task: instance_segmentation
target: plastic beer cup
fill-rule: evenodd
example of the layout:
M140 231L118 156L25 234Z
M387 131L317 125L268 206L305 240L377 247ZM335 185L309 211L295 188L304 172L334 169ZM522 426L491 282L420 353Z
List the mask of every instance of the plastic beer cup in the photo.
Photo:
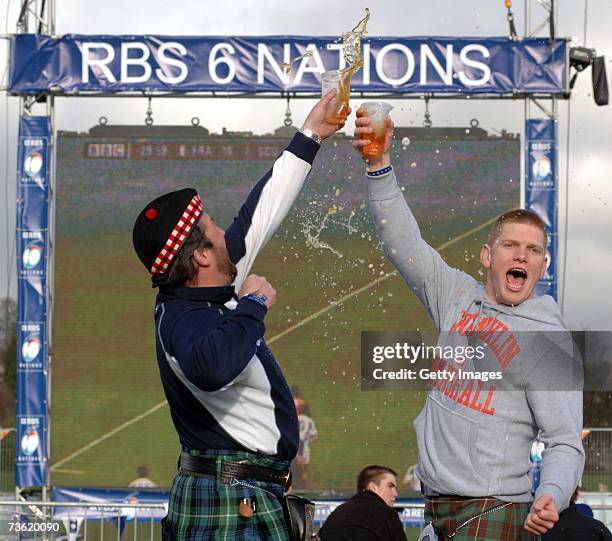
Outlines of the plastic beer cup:
M384 149L386 130L386 120L389 113L393 108L390 104L383 102L365 102L360 106L371 120L370 126L374 131L371 133L360 134L359 139L371 141L368 145L361 147L361 153L367 158L378 158L383 155Z
M331 124L341 124L345 122L349 113L350 74L345 73L341 70L327 71L321 74L322 89L321 90L323 96L329 92L334 87L337 91L336 95L330 102L326 115L326 121Z

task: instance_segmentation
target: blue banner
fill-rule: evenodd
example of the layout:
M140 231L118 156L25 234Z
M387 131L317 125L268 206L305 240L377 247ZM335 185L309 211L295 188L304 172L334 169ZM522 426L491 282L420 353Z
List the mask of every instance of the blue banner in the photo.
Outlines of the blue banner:
M47 353L48 349L47 316L48 213L50 158L50 122L48 117L25 116L20 118L17 181L17 231L18 287L17 401L16 406L17 437L16 442L16 485L20 487L43 486L48 484L47 454L48 430L48 376Z
M117 528L117 534L112 537L116 539L121 539L127 522L136 521L142 521L150 524L161 521L167 514L169 493L167 490L155 489L117 489L62 487L54 487L53 492L53 501L74 503L79 502L94 503L98 505L85 507L65 506L57 505L53 510L53 519L62 521L68 534L67 541L77 541L82 537L80 530L84 519L110 522L115 524ZM139 504L139 508L118 506L117 504ZM147 504L162 504L164 507L146 507Z
M64 93L171 92L176 93L199 92L321 92L320 72L345 67L341 44L336 37L283 36L245 37L125 36L68 35L58 38L40 35L19 34L12 36L9 89L14 94L57 92ZM381 37L363 40L364 65L353 77L352 90L362 92L409 93L485 93L492 94L541 93L561 95L567 92L566 41L532 38L516 41L503 38L410 37ZM295 62L288 76L282 66L308 52L312 54Z
M155 488L147 489L114 488L110 489L99 488L53 487L53 502L84 502L100 504L95 507L72 507L58 505L54 509L53 518L57 520L70 520L80 521L85 518L112 521L121 527L121 519L145 521L149 522L160 521L167 513L169 491ZM424 503L423 498L402 498L395 501L401 509L397 509L404 528L419 528L423 526L423 507L403 507ZM314 524L319 528L336 508L347 501L346 499L336 499L334 500L313 500L315 504ZM122 503L137 504L163 504L164 508L143 507L138 509L136 514L134 509L122 507L117 505ZM80 522L68 526L71 530L74 526L75 536L69 540L77 538Z
M528 119L526 125L525 194L526 208L534 211L543 219L548 235L548 244L547 249L548 265L546 273L542 280L538 283L536 290L539 295L547 294L557 299L557 248L558 244L557 203L557 132L555 122L549 119Z
M53 487L53 502L79 502L98 503L100 507L91 507L83 508L63 506L55 506L53 518L61 518L65 516L76 518L101 519L112 520L116 522L118 517L148 522L159 521L166 516L169 494L168 490L156 488L108 488ZM119 503L138 504L164 504L164 508L139 508L136 516L134 508L112 506Z

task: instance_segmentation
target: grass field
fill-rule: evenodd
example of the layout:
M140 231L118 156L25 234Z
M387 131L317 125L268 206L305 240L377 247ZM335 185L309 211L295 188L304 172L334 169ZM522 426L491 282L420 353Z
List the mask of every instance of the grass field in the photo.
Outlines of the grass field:
M154 291L132 249L130 229L134 214L156 194L182 185L195 184L213 209L221 187L236 177L243 184L228 187L224 196L233 198L215 218L226 225L247 189L268 164L227 163L227 171L215 163L216 179L210 186L203 181L185 182L195 164L140 163L138 172L130 162L95 164L82 158L79 141L60 142L59 178L58 209L53 340L52 485L126 486L135 476L137 465L148 464L151 478L162 486L168 486L176 468L178 443L162 393L155 358L152 319ZM425 397L416 392L360 391L360 331L365 330L410 330L432 328L428 316L397 275L385 276L393 270L383 256L370 223L360 165L341 144L323 152L291 215L259 258L253 271L266 276L279 290L279 301L266 319L266 337L290 384L298 384L316 423L320 438L310 446L312 487L319 493L351 493L356 472L368 463L384 463L403 473L417 459L412 423ZM399 176L422 227L424 235L434 247L449 243L442 253L449 263L479 277L478 252L486 234L486 227L456 241L457 237L518 202L518 185L507 181L518 176L518 144L495 147L495 142L471 143L460 150L425 141L411 144L409 157L403 148L396 149ZM160 178L173 172L177 174L160 189ZM123 197L122 186L140 186ZM89 178L94 189L85 189Z

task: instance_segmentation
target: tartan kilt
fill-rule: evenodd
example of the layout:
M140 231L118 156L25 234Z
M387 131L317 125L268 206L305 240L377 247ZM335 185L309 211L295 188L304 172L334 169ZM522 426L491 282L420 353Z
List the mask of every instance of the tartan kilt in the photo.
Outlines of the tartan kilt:
M470 522L458 530L451 540L457 541L534 541L538 538L523 528L531 506L529 502L510 503L505 507L486 513L489 509L507 503L492 497L482 498L464 498L448 496L442 496L436 497L426 496L425 517L425 523L432 522L440 541L446 541L453 532L464 522L483 513L484 515Z
M236 484L226 484L219 480L188 475L179 472L175 478L170 492L168 514L162 522L162 536L165 541L214 541L218 540L239 541L289 541L281 499L284 490L280 485L255 481L254 479L239 479L253 487ZM222 461L246 461L250 464L285 470L289 468L289 462L245 452L223 451L187 451L193 454L218 459L219 466ZM255 514L249 518L242 517L239 513L239 501L249 497L255 504Z

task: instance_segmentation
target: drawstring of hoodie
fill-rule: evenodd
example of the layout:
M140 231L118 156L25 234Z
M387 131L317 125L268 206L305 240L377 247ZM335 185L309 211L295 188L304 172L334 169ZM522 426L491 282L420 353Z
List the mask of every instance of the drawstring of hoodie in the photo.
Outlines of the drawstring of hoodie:
M493 305L489 303L483 295L481 298L472 300L466 312L470 312L469 311L473 304L477 304L479 308L478 307L478 312L473 328L475 332L478 330L478 326L481 319L482 319L483 313L484 304L487 303L490 308L494 311L493 317L497 319L502 310Z

